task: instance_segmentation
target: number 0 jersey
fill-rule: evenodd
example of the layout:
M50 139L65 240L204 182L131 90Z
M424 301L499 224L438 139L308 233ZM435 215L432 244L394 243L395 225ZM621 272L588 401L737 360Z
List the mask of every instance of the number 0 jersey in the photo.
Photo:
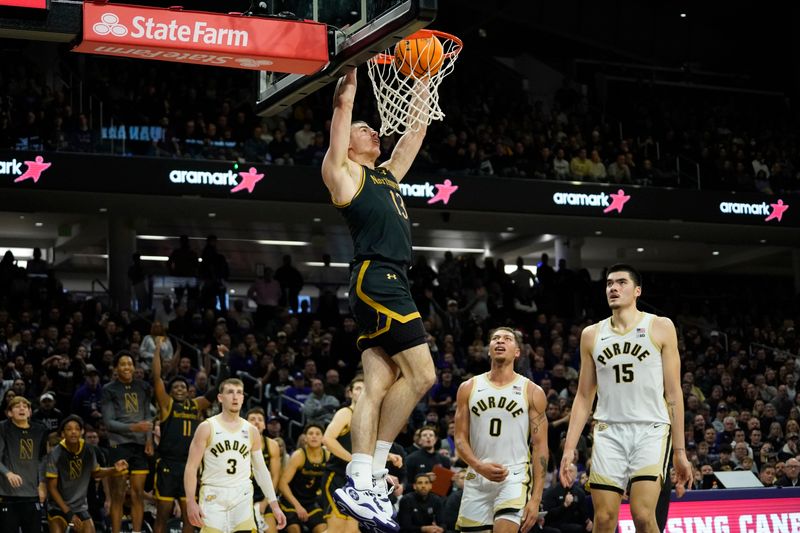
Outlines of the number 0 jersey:
M484 462L493 462L509 467L530 462L530 422L528 412L527 386L529 379L517 374L515 380L503 387L497 387L488 380L488 372L475 377L468 402L470 413L470 445L476 456Z
M251 424L245 420L240 418L240 427L234 431L227 430L220 421L220 414L208 419L210 425L211 435L203 457L201 484L217 487L240 488L251 485L250 479L251 475L251 443L250 432Z
M670 423L664 396L664 379L661 352L652 339L652 326L655 315L643 312L641 320L627 332L621 335L612 331L609 317L601 322L597 329L592 356L595 363L597 382L597 405L594 418L599 421L609 423L624 423L631 422Z
M334 204L340 211L346 220L354 243L354 257L356 262L368 259L380 259L407 265L411 263L411 237L409 217L400 190L400 185L388 169L377 167L373 169L363 166L359 188L351 201L345 204Z

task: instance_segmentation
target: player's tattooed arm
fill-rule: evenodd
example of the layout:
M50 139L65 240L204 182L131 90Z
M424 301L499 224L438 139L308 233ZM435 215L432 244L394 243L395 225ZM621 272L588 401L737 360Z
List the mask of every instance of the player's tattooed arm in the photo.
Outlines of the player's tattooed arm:
M532 433L538 433L541 425L544 424L545 428L547 425L547 421L545 413L541 412L532 418L531 423L531 429Z

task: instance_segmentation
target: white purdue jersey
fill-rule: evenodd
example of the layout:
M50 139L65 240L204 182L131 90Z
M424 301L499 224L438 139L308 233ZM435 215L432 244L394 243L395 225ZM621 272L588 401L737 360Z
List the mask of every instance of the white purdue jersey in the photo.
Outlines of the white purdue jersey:
M530 424L528 412L527 385L530 380L520 375L516 375L516 379L504 387L497 387L488 380L488 372L475 377L468 403L470 414L470 428L469 443L476 456L483 462L493 462L509 467L530 462Z
M664 395L664 379L661 352L652 341L651 334L655 315L642 312L642 319L623 335L611 331L610 317L601 322L597 329L592 356L596 367L597 385L597 405L594 418L599 421L609 423L641 422L646 423L670 423Z
M251 445L250 430L251 424L245 420L240 418L240 427L234 431L228 431L219 421L220 414L207 419L210 425L211 436L203 457L201 480L202 485L233 488L246 486L251 484Z

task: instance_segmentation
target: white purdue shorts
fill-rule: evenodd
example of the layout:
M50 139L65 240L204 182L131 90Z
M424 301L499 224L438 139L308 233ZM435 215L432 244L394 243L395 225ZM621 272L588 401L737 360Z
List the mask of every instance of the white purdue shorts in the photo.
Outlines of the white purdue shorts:
M597 422L593 433L594 441L589 482L592 489L609 490L623 494L629 482L644 480L656 481L665 479L671 451L671 425L664 423L608 423Z
M508 467L508 475L503 482L493 482L476 473L470 468L467 472L459 514L456 524L456 529L462 531L479 531L492 530L494 521L500 518L520 524L524 508L528 500L531 485L530 468L529 464L519 464Z
M253 486L249 482L246 487L227 488L204 485L200 488L199 499L199 504L204 516L203 520L205 524L200 533L232 533L236 531L252 531L256 529L253 502Z

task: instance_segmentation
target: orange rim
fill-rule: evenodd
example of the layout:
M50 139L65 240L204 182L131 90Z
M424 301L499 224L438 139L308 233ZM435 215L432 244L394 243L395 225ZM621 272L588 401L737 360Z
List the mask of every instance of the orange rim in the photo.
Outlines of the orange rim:
M461 39L452 34L436 30L426 29L422 29L407 37L401 40L406 40L424 38L429 38L432 36L452 41L454 45L450 51L444 54L443 58L451 58L459 54L463 45ZM382 65L394 63L394 54L380 53L371 59L372 62Z

